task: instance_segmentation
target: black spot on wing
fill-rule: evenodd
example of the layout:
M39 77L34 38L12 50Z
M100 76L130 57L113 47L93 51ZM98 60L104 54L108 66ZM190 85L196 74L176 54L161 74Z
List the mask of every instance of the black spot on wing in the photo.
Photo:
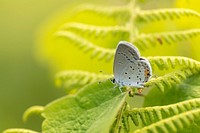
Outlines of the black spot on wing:
M124 63L122 62L117 62L121 65Z

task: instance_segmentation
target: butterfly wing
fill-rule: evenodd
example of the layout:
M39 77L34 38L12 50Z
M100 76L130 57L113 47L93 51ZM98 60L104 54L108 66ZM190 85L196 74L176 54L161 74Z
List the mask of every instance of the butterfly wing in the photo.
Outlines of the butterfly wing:
M151 78L152 74L152 69L150 64L148 60L144 58L140 58L140 60L141 64L144 69L143 73L144 77L143 83L144 82L146 82Z
M117 47L117 49L115 55L114 62L114 66L113 71L114 69L114 75L116 83L117 83L121 86L132 86L136 84L137 84L138 81L136 81L137 77L136 73L139 71L137 66L137 61L140 60L140 54L138 50L135 46L130 43L124 41L120 41Z

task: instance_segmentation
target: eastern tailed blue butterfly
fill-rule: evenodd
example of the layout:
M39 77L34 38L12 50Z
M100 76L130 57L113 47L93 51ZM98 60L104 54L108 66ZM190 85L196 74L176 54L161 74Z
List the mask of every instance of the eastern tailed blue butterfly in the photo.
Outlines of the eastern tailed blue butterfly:
M124 41L120 41L117 47L114 60L114 79L115 81L120 87L127 86L139 88L144 88L144 86L143 84L149 80L152 75L152 69L150 64L148 60L140 57L140 54L138 50L135 46L128 42Z

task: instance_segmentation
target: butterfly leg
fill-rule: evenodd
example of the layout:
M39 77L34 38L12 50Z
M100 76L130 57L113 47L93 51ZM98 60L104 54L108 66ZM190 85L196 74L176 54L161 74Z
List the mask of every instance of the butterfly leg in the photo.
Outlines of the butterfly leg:
M118 87L121 93L123 92L122 89L123 87L116 84L115 84L114 88L117 88Z
M121 91L122 87L119 87L120 92L122 93L122 89Z
M118 85L115 80L115 78L111 79L111 82L116 85L113 87L115 88L119 87L120 92L122 93L123 92L122 89L123 87Z

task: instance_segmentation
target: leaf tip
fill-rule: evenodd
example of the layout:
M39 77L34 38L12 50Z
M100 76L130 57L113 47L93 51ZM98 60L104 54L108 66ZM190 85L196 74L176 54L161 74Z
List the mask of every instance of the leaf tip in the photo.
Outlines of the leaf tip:
M22 119L23 119L23 122L26 122L29 117L34 114L35 114L39 115L37 114L41 115L42 111L43 113L44 107L42 106L33 106L29 108L24 112Z

